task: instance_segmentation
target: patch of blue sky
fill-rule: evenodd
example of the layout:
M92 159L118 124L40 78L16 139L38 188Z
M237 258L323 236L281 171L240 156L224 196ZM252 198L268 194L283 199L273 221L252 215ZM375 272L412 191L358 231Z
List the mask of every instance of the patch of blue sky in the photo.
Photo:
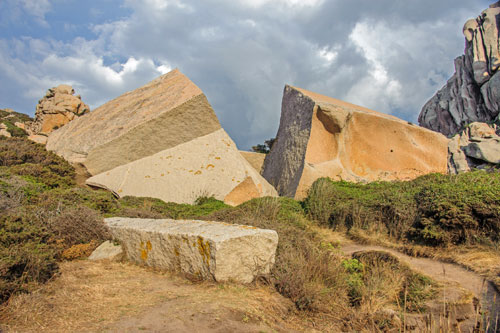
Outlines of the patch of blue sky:
M38 13L31 11L23 5L23 1L13 0L4 0L0 2L0 38L5 39L19 38L21 36L29 37L37 39L50 39L65 43L72 41L76 37L81 37L87 39L94 39L96 35L92 28L93 26L118 20L131 14L131 10L122 5L122 1L114 0L52 0L47 10Z

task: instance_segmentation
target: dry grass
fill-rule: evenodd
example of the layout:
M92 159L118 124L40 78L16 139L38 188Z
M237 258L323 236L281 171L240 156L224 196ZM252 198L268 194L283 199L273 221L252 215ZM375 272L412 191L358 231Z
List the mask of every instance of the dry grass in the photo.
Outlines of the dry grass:
M10 332L46 332L101 331L112 328L115 322L135 316L141 316L144 311L165 302L177 302L177 306L200 307L202 312L209 304L222 308L236 309L245 316L279 329L305 328L307 324L299 317L288 312L294 308L290 301L282 297L267 286L259 286L247 287L228 284L204 283L192 283L176 275L124 263L75 261L61 263L61 275L31 294L15 295L0 311L0 328Z
M349 238L359 243L382 246L394 249L415 257L424 257L447 262L455 263L481 275L494 283L500 291L500 251L490 246L480 244L464 246L433 247L397 242L384 234L374 233L359 229L352 229L345 237ZM344 237L337 233L338 237Z

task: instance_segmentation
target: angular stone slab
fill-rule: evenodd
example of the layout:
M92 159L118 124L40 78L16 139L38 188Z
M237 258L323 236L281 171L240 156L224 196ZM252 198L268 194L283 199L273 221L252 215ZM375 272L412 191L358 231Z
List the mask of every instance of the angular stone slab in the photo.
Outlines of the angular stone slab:
M438 172L447 173L447 150L448 140L443 135L412 124L390 115L384 114L299 88L286 86L284 91L280 124L277 136L270 153L266 156L262 174L269 183L274 186L280 195L303 199L315 180L322 177L329 177L335 180L341 180L359 182L402 180L409 180L428 173Z
M100 246L95 249L89 257L88 260L96 261L99 260L111 260L109 261L119 260L123 254L123 250L121 245L116 245L109 241L104 241Z
M206 135L220 129L220 124L213 110L205 96L199 88L178 70L173 70L143 86L106 103L90 113L76 119L59 129L51 133L46 146L48 150L53 151L72 163L83 163L91 175L95 175L189 141L195 138Z
M185 203L192 204L199 196L212 196L229 204L235 206L251 199L266 196L277 196L276 190L242 157L235 144L223 129L158 153L110 170L87 179L87 185L104 188L110 190L120 197L125 196L150 197L157 198L167 202Z
M260 229L254 227L216 222L197 221L193 220L147 219L115 217L104 219L114 238L120 241L129 260L141 264L162 269L190 274L201 278L220 282L231 281L242 283L251 283L256 276L269 273L274 263L278 239L277 231Z

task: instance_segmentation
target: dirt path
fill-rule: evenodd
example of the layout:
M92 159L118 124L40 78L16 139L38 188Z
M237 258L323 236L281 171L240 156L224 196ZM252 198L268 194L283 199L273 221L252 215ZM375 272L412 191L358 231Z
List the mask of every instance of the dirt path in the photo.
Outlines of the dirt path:
M379 246L367 245L363 245L352 243L343 243L341 249L345 254L349 255L359 251L382 251L390 253L409 265L413 269L430 277L437 281L449 284L458 284L463 288L470 291L481 300L482 307L490 312L490 318L500 318L500 295L491 282L486 281L483 277L460 266L455 264L442 262L436 260L425 258L417 258L409 256L395 250Z

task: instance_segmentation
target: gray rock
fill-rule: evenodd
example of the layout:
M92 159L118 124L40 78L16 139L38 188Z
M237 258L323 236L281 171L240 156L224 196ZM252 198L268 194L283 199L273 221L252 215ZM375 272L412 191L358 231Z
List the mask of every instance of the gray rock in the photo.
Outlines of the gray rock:
M121 245L116 245L110 241L106 241L103 243L92 252L88 259L93 261L100 260L112 260L112 261L121 259L124 253Z
M497 73L500 63L498 34L499 22L496 18L500 16L500 2L497 2L484 11L478 18L467 21L463 30L466 41L465 54L455 59L455 72L444 87L440 90L424 105L418 119L421 126L440 132L449 137L463 130L469 124L473 122L491 122L496 120L499 115L500 107L500 74Z
M488 163L496 164L500 164L500 139L496 139L486 140L482 142L473 142L468 145L464 149L465 154L469 157L477 159L484 161Z
M490 167L496 167L500 166L500 137L497 133L499 126L476 122L471 124L464 130L451 139L448 147L449 155L449 161L448 166L450 174L456 174L469 171L473 168L477 168L482 169Z
M104 220L109 227L114 238L119 240L124 247L128 259L137 263L162 269L181 272L204 279L219 281L231 281L243 283L251 283L256 276L269 273L274 263L278 239L277 231L260 229L254 227L216 222L163 219L159 220L115 217Z

